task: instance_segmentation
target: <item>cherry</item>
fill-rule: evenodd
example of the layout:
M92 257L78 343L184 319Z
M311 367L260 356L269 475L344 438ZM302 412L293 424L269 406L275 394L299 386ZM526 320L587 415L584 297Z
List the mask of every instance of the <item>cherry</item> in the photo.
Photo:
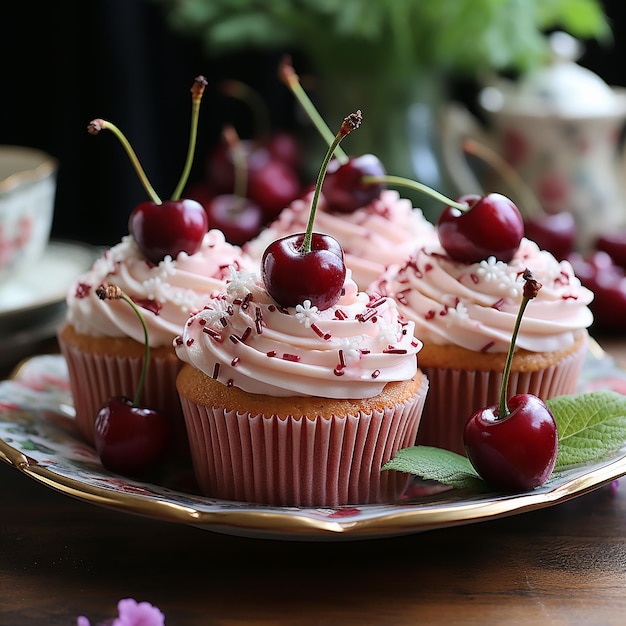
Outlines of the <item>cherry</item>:
M295 306L308 300L312 306L324 311L334 305L341 295L345 279L346 271L341 246L335 239L329 236L313 232L313 224L320 193L329 163L336 148L343 138L353 130L359 127L362 119L360 110L345 118L340 129L327 152L319 172L313 197L306 232L287 236L270 244L263 254L261 262L262 278L269 294L283 307Z
M623 331L626 317L626 271L621 267L615 264L609 254L603 251L595 251L584 257L579 253L573 253L567 257L572 266L575 273L583 285L594 293L594 298L589 306L594 316L593 329L599 332L615 332Z
M525 282L523 296L513 332L501 385L500 401L498 405L493 405L476 411L469 419L464 430L464 444L468 458L480 476L494 487L513 492L533 489L547 481L554 469L558 452L558 431L553 415L541 399L531 394L518 394L506 400L510 371L516 340L524 311L529 301L536 296L541 286L532 276L530 271L526 270L523 275Z
M134 209L129 218L129 230L142 253L151 262L157 264L167 256L174 258L182 251L192 254L197 252L208 229L208 218L201 204L193 200L179 198L188 178L192 164L196 141L199 107L207 82L203 76L197 76L191 89L192 99L192 116L190 137L186 160L180 180L170 199L163 203L150 184L144 171L134 151L123 133L113 123L100 119L92 120L88 126L88 132L95 135L104 129L111 130L123 145L151 200L143 202Z
M464 210L449 205L438 218L437 227L440 242L450 257L457 261L468 263L475 263L492 256L505 263L512 259L524 234L524 228L522 216L513 202L501 194L492 193L482 196L471 194L460 197L457 202L469 207Z
M135 406L130 399L121 396L109 399L100 410L96 418L95 427L95 447L103 466L113 472L125 475L139 475L154 467L162 458L167 447L169 432L167 421L162 414L152 409Z
M262 145L265 146L271 156L276 160L282 162L291 167L294 171L298 171L301 164L301 151L300 146L297 140L292 134L285 131L275 131L262 140Z
M227 241L235 245L241 245L258 235L263 225L263 213L260 207L249 199L232 194L221 194L211 199L205 207L209 222L209 228L217 228L222 231Z
M615 264L626 269L626 229L622 228L613 231L602 233L597 239L595 243L595 249L609 254Z
M275 301L285 307L293 307L308 300L320 310L325 310L335 304L341 295L346 273L341 246L335 239L327 235L316 233L311 233L310 250L304 254L302 249L306 233L286 236L272 243L265 251L262 258L262 277L269 293Z
M95 422L95 445L102 464L109 470L126 475L136 475L152 469L163 456L168 446L169 436L169 429L166 417L158 411L140 406L140 401L148 365L150 351L147 327L142 313L129 296L113 285L101 285L96 292L100 299L120 299L129 304L138 317L143 328L145 352L141 373L134 400L131 400L124 396L118 396L108 399L97 414Z
M273 220L279 212L300 195L301 187L299 179L292 167L282 161L268 158L264 164L250 172L247 196L262 209L266 221Z
M350 213L361 207L366 206L375 199L380 197L381 192L385 189L385 184L381 182L375 183L364 180L364 176L383 177L387 174L379 159L372 154L365 154L357 157L352 157L342 164L339 160L335 159L329 164L328 171L323 189L323 193L329 211L345 213Z
M139 204L132 212L129 219L129 230L143 255L151 262L157 264L167 256L174 258L182 251L192 254L199 250L204 236L208 229L208 217L206 211L199 202L189 199L165 201L159 204L148 201Z
M525 236L536 242L540 248L548 251L559 260L563 260L573 251L576 239L576 226L574 218L571 213L564 211L552 214L542 211L525 220Z

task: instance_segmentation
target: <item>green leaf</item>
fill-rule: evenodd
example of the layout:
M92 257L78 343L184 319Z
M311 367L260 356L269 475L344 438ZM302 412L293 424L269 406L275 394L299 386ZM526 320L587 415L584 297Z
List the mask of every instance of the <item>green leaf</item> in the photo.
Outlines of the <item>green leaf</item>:
M485 485L476 472L467 458L448 450L427 446L415 446L399 450L394 458L383 466L382 470L394 470L416 475L428 480L434 480L458 488L475 487Z
M546 404L553 414L557 423L559 435L559 450L556 467L598 460L610 453L619 450L626 442L626 396L612 391L602 390L576 395L562 396L548 400Z

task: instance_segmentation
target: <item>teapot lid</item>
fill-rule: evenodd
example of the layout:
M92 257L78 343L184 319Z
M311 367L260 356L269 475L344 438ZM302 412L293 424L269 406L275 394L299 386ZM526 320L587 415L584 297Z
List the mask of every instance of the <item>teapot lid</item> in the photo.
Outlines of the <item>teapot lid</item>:
M568 34L563 32L555 32L548 37L552 53L549 63L542 67L525 75L517 84L511 83L485 88L480 95L480 103L487 111L539 115L552 114L564 117L578 117L611 115L622 112L622 106L613 89L595 73L575 62L582 55L582 47L579 42Z

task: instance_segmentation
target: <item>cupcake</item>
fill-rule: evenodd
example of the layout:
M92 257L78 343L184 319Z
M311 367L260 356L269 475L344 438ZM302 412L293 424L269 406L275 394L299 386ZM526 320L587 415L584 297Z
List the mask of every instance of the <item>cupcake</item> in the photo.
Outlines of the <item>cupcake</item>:
M68 366L70 384L76 412L76 425L85 440L93 445L95 417L104 402L114 396L134 397L143 361L145 348L143 329L133 311L122 301L101 301L95 292L101 284L112 283L119 287L141 308L147 324L150 348L150 361L142 400L146 406L161 411L169 417L176 442L187 445L184 423L175 385L175 379L182 365L172 346L172 341L181 331L191 312L199 309L212 294L223 289L231 268L246 267L247 259L240 248L227 243L220 230L211 230L204 236L199 250L191 255L181 251L174 260L168 256L157 264L148 261L138 248L132 236L125 236L120 243L105 251L90 270L78 278L68 292L66 321L58 333L59 344Z
M528 307L517 340L508 393L532 393L544 399L575 392L587 350L588 330L593 318L588 306L593 294L581 285L568 261L558 262L549 252L540 250L534 242L524 238L510 262L497 261L494 256L475 263L464 263L452 260L439 243L432 243L420 248L404 263L390 268L370 286L375 293L396 298L401 314L415 323L416 332L425 344L419 356L420 367L429 378L431 387L424 411L417 443L446 448L464 455L463 432L466 421L475 410L498 402L504 364L521 298L523 285L522 274L527 267L544 287Z
M360 290L365 290L390 264L399 262L408 257L419 243L425 243L436 238L434 227L424 216L421 210L413 207L410 201L401 197L396 190L383 190L378 198L351 213L329 211L322 195L316 216L316 231L330 235L339 242L343 249L346 266L352 271L352 276ZM254 259L260 259L268 244L284 235L304 230L308 221L311 196L294 201L279 214L278 218L255 238L244 245L244 250Z
M342 294L335 304L322 311L305 300L303 304L287 308L277 305L255 274L244 272L235 273L226 290L208 300L203 310L190 317L175 345L178 356L186 363L177 379L197 481L204 495L223 499L290 506L329 506L394 501L404 492L410 478L407 474L380 469L401 448L414 444L429 381L417 367L416 355L423 344L414 337L414 323L400 318L392 298L373 298L358 289L348 269Z

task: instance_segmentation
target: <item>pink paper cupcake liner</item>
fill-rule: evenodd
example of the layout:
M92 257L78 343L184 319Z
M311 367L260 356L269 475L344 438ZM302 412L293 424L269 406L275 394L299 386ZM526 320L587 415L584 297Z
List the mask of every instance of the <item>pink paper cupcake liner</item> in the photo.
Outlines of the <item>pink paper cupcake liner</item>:
M271 415L255 415L196 405L182 396L181 400L186 421L195 473L201 491L208 496L221 499L278 505L318 507L387 502L397 500L407 487L411 475L393 471L381 471L381 467L400 449L414 444L429 382L425 378L418 395L410 401L369 414L308 418L281 418Z
M463 431L467 421L474 411L499 403L502 372L461 370L428 367L420 363L420 367L430 380L431 386L424 409L417 440L418 445L425 445L448 449L465 456L463 440ZM531 393L545 400L558 396L575 393L587 351L587 341L584 341L580 348L546 369L530 372L511 372L509 386L509 397L518 393Z
M76 414L75 423L80 433L89 444L94 445L95 421L98 411L108 399L117 396L125 396L133 400L140 376L143 361L143 357L110 356L86 352L61 342L61 350L67 362L70 385ZM151 357L141 400L144 406L160 411L169 419L173 439L172 450L176 457L188 450L187 437L182 411L175 384L176 377L182 366L182 362L174 358Z

